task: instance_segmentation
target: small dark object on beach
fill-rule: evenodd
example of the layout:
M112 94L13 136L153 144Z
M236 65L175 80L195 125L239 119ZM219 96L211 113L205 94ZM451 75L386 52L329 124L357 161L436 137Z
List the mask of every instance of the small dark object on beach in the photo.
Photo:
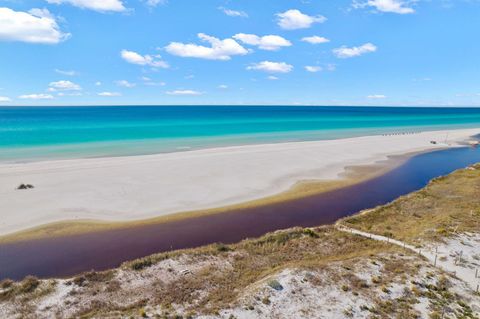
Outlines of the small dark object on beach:
M17 190L21 190L32 189L34 188L34 186L30 184L23 184L23 183L17 187Z
M437 142L436 141L432 141L429 143L433 144L437 144Z
M277 291L279 291L283 290L283 286L276 280L271 280L268 282L268 286L269 286L273 289Z

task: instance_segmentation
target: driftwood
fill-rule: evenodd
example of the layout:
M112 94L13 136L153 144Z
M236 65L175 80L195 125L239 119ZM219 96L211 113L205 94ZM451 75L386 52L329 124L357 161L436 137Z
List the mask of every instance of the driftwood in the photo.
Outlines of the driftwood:
M30 184L22 184L24 183L20 184L17 188L17 190L21 190L32 189L34 188L34 186Z

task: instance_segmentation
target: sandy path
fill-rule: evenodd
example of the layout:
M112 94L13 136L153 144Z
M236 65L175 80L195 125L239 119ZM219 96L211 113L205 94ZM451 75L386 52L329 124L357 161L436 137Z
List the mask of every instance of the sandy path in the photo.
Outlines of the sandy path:
M454 239L450 239L446 244L430 245L427 247L418 248L401 241L382 236L361 231L336 224L336 228L341 231L347 232L369 238L374 240L387 242L407 249L424 257L433 265L445 271L452 273L457 277L469 285L472 290L478 291L480 283L480 267L474 262L469 264L468 260L469 256L480 256L480 234L464 234L460 235Z

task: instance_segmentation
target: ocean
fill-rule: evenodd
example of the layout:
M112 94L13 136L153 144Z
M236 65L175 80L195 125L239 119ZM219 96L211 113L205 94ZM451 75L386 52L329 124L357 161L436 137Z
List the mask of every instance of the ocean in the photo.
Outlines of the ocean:
M416 132L424 130L466 128L480 126L480 108L454 108L358 107L275 106L97 106L93 107L69 106L67 107L0 107L0 161L29 161L51 159L134 155L181 151L195 149L236 145L331 139L378 134L401 132Z

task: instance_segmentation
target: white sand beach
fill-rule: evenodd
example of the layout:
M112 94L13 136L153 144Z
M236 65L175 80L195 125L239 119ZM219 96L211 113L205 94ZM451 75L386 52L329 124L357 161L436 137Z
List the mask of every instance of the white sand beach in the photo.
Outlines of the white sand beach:
M338 178L347 166L372 164L390 156L455 146L480 133L480 129L457 130L424 132L412 134L350 138L346 139L229 147L144 156L49 161L17 164L0 164L0 235L6 234L53 222L89 219L109 221L125 221L149 218L180 212L217 207L257 199L287 190L299 180L330 180ZM24 190L15 189L22 183L32 184L36 188ZM431 144L432 139L439 143Z

